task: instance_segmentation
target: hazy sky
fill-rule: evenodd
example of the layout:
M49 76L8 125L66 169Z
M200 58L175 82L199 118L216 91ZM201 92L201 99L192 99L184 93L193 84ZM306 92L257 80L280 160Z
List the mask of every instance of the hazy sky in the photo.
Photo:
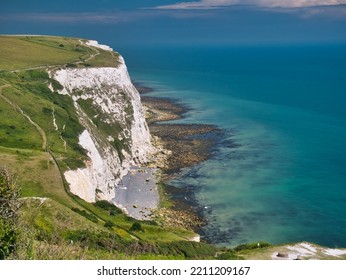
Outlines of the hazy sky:
M0 0L0 34L46 34L94 38L103 42L122 45L163 44L251 44L286 43L346 42L346 0L201 0L197 1L159 0L80 0L58 1L36 0Z

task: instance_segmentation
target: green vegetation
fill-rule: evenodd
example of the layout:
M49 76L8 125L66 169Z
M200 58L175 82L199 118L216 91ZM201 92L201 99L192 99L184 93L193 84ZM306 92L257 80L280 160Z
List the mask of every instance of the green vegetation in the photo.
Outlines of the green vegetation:
M109 202L104 200L100 200L93 204L96 206L103 209L104 210L108 212L110 216L114 216L118 214L122 214L122 210L117 207Z
M17 241L18 235L17 229L18 221L18 212L20 205L19 200L19 188L15 181L15 177L11 174L5 168L0 168L0 260L4 259L12 253L15 249Z
M34 126L27 122L24 116L20 115L17 110L2 100L0 95L0 116L1 120L0 125L0 145L6 147L16 147L22 149L39 149L41 146L41 141L39 133Z
M0 69L7 70L14 70L47 65L59 65L67 63L71 61L79 61L81 56L82 57L88 58L88 52L80 53L75 51L76 40L74 39L55 37L25 36L22 37L0 36ZM64 45L64 47L59 47L60 43Z
M78 208L72 208L73 211L77 213L91 221L95 223L98 223L98 220L96 216L92 214Z
M253 245L244 245L233 250L225 248L217 248L209 244L187 241L194 236L193 232L180 228L167 228L160 226L154 221L138 221L125 215L120 209L106 201L100 201L89 203L70 193L66 181L62 175L64 171L84 166L87 152L78 145L78 137L83 130L71 96L56 94L62 87L58 82L50 78L46 68L53 70L58 67L79 67L114 66L118 65L118 54L83 45L79 39L58 37L32 36L0 36L0 156L3 165L17 175L17 181L6 171L0 170L0 259L237 259L250 249L261 250L266 248L253 249ZM102 139L110 135L118 135L123 129L119 124L109 125L104 121L104 117L91 100L79 99L78 103L99 130ZM127 142L115 139L114 146L118 151L129 149ZM127 115L133 114L132 107L126 107ZM21 196L18 201L18 185L21 185ZM126 95L121 102L127 105ZM125 122L132 122L131 116Z
M120 228L111 220L106 220L104 224L96 223L85 218L84 214L80 215L79 211L72 210L51 199L33 198L23 200L20 217L20 231L18 237L17 250L10 255L10 258L19 259L215 259L215 256L225 254L231 250L227 249L219 249L211 245L204 243L191 242L176 237L176 241L167 241L163 239L155 242L133 235L127 231ZM144 234L151 235L156 234L147 227ZM100 208L98 210L100 214L104 210ZM125 224L129 227L133 222ZM120 214L125 219L124 215Z
M115 226L115 223L111 221L110 222L109 220L105 222L104 227L111 229Z
M48 36L0 36L0 70L17 70L37 67L68 64L69 67L97 67L101 66L106 67L117 67L119 55L118 54L82 45L80 39Z
M234 251L238 252L241 251L257 249L262 248L273 246L270 243L266 242L257 242L255 243L251 243L241 244L235 247L234 250Z
M138 222L134 222L131 227L130 230L131 232L136 231L144 231L140 223Z
M113 53L106 51L102 50L98 50L99 54L93 59L86 62L82 63L82 66L87 67L96 67L100 66L107 67L117 67L119 64L118 60L119 56L117 53Z
M5 147L14 148L28 148L41 150L43 140L39 130L28 119L25 115L29 116L34 123L44 131L49 150L56 154L60 158L64 158L62 166L73 169L84 166L83 162L86 157L86 152L78 145L78 136L84 129L79 122L78 116L73 105L71 97L54 93L48 88L47 84L54 84L56 89L62 86L52 80L44 70L27 70L25 71L19 71L12 75L9 75L5 72L0 72L0 79L6 80L7 87L3 87L0 96L10 102L2 102L0 106L0 118L4 120L0 126L0 145ZM53 117L58 127L58 131L54 125Z

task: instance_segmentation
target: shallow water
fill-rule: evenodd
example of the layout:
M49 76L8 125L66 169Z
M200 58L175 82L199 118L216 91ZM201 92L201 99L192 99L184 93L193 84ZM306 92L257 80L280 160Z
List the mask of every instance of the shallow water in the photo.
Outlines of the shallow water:
M181 122L187 122L215 124L225 130L227 137L237 145L229 145L226 140L217 146L211 159L191 169L186 170L172 183L177 187L196 187L195 196L209 222L203 232L205 238L217 244L230 245L261 240L276 243L290 242L306 240L328 246L346 247L346 147L345 143L346 134L346 48L340 46L297 46L289 48L281 47L229 48L225 47L129 49L123 51L132 78L155 88L154 96L173 97L193 108Z

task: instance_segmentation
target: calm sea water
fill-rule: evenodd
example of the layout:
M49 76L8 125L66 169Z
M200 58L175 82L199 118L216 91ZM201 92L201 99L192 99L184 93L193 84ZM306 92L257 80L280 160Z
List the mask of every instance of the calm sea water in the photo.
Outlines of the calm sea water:
M228 138L238 145L232 147L227 140L217 146L212 158L193 168L184 170L180 176L171 183L178 187L188 186L195 189L195 197L204 208L204 213L210 223L204 228L205 238L217 244L232 246L244 242L267 241L275 244L305 240L332 247L346 247L346 46L314 46L262 47L187 47L127 48L121 51L125 58L132 78L156 89L152 95L175 98L193 108L181 122L207 123L217 125L225 131Z

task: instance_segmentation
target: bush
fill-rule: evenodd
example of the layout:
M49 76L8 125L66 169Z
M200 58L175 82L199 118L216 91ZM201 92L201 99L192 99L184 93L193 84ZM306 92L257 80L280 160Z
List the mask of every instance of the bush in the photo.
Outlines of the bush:
M83 159L79 158L66 158L65 157L64 162L70 169L75 170L78 168L83 168L85 167L85 163Z
M120 213L118 213L118 212L114 210L110 210L110 214L109 212L110 216L114 216Z
M259 243L253 242L255 243L251 243L241 244L234 248L234 251L238 252L240 251L247 250L251 250L261 248L267 247L271 246L271 244L267 242L257 242Z
M112 233L101 231L103 232L97 232L86 230L73 230L66 233L65 238L67 240L72 240L79 243L82 248L86 248L100 250L105 250L110 251L115 250L121 252L126 252L130 247L131 243L121 239L118 235Z
M142 228L141 224L137 222L134 222L131 227L130 230L131 231L144 231Z
M96 202L95 201L94 205L107 211L109 211L110 215L113 216L117 214L122 214L122 210L117 207L111 203L105 200L101 200Z
M98 220L96 216L92 214L85 211L86 210L81 210L77 208L74 208L70 209L77 213L83 216L91 221L95 223L98 223Z
M218 254L216 258L219 260L237 260L242 259L242 258L236 255L235 251L231 250L228 250L228 251L220 253L221 254Z
M115 223L109 220L107 220L104 225L104 227L111 229L115 226Z
M52 86L55 91L58 90L62 90L63 88L63 86L57 81L53 79L48 80L51 82Z
M18 236L17 228L18 222L18 211L20 207L20 204L18 199L20 194L20 190L16 183L15 177L11 174L4 168L0 168L0 259L4 259L8 256L14 251L16 247L16 243Z
M187 241L176 241L169 243L158 243L158 254L166 255L167 256L171 255L176 257L183 256L187 259L213 259L218 249L214 246L206 243L202 243Z
M48 73L44 70L36 69L32 70L25 70L20 72L19 74L21 78L29 81L40 80L44 80L49 78L49 77Z
M4 221L6 220L0 219L0 260L4 260L9 255L13 252L15 248L18 235L17 233L12 226L11 223Z

